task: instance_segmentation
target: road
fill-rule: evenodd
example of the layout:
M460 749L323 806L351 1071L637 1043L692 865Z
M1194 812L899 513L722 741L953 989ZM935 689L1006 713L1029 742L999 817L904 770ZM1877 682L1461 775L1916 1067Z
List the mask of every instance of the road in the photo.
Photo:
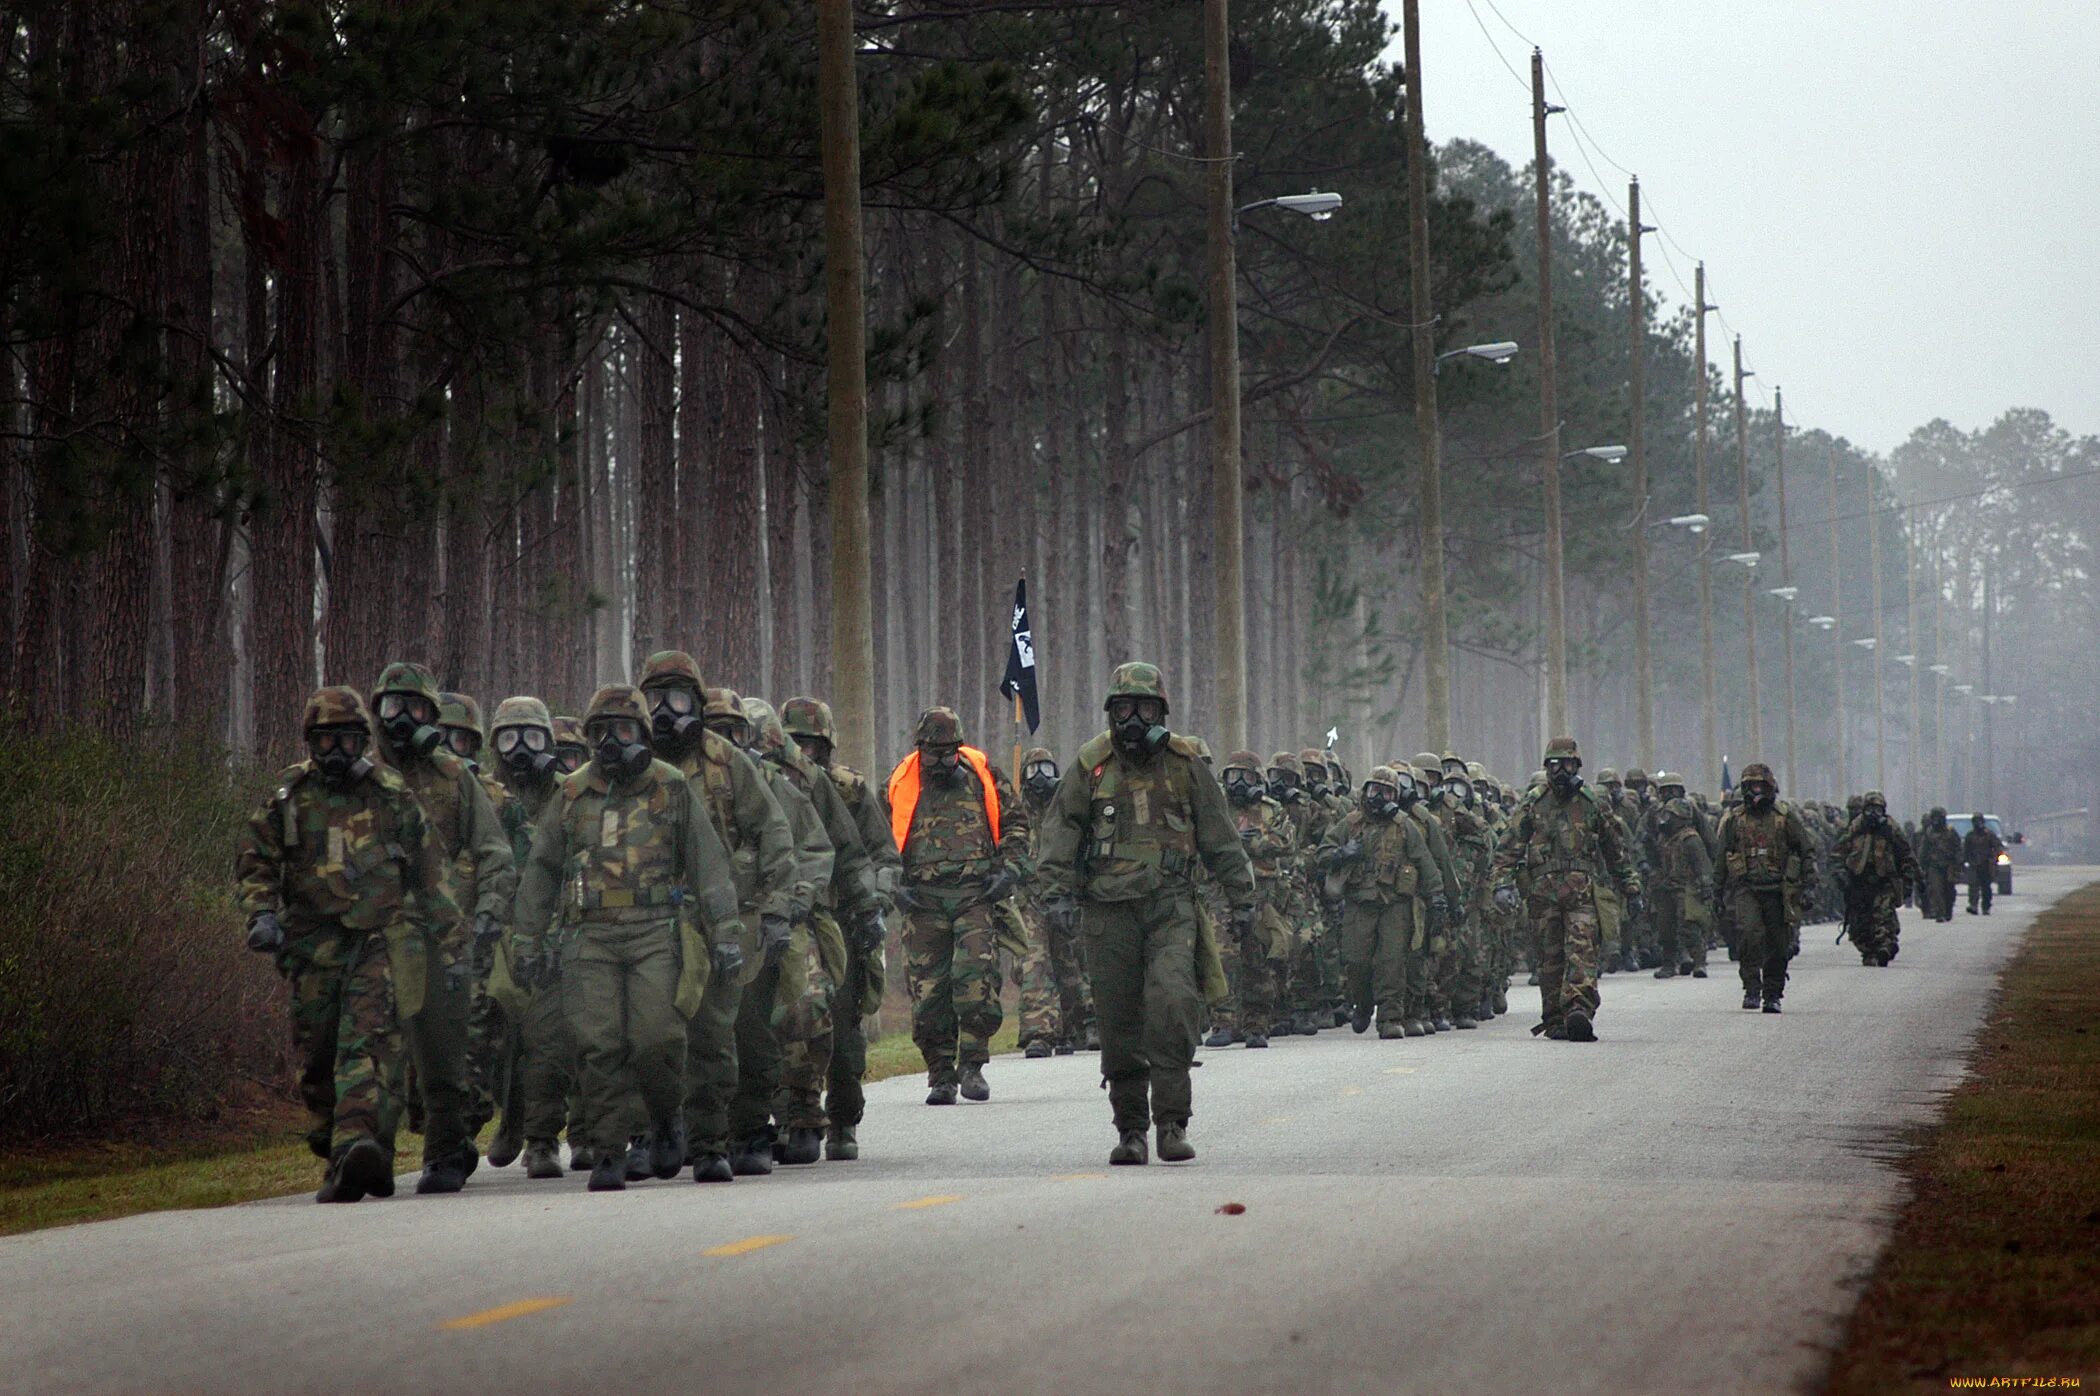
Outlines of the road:
M1608 977L1597 1045L1550 1043L1529 1035L1536 991L1512 992L1512 1014L1479 1031L1391 1043L1334 1031L1260 1052L1212 1051L1197 1076L1196 1164L1110 1170L1108 1110L1090 1057L993 1063L991 1103L929 1110L911 1078L872 1086L862 1163L821 1165L722 1187L650 1182L613 1196L484 1169L463 1196L316 1207L303 1196L214 1211L163 1213L0 1240L0 1391L622 1391L707 1388L797 1392L1712 1392L1787 1391L1811 1384L1900 1201L1896 1142L1958 1077L1996 972L2036 910L2100 871L2028 871L1995 916L1927 927L1906 911L1903 954L1889 970L1868 970L1824 928L1808 929L1783 1017L1746 1013L1725 958L1708 981Z

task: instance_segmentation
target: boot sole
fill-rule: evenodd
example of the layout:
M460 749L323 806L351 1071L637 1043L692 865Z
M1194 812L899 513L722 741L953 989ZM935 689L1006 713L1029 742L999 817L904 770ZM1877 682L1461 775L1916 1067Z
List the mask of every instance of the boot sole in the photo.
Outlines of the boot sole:
M1579 1014L1570 1014L1566 1021L1566 1039L1573 1042L1594 1042L1596 1037L1593 1025L1586 1016Z
M374 1140L359 1140L347 1150L338 1171L336 1202L355 1202L376 1191L383 1183L391 1190L392 1176L384 1149Z

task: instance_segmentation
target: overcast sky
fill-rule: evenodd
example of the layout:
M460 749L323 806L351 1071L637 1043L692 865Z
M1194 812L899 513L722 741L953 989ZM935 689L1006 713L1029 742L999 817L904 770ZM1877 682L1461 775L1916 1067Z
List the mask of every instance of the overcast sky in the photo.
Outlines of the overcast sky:
M2011 406L2043 407L2073 433L2100 433L2100 369L2094 351L2100 292L2100 0L1823 0L1819 3L1734 0L1470 0L1421 0L1429 138L1475 137L1521 167L1530 160L1529 39L1543 48L1549 73L1595 143L1585 164L1567 116L1549 121L1551 152L1582 188L1625 202L1626 178L1605 156L1641 175L1646 216L1675 238L1668 250L1688 286L1697 257L1706 260L1710 290L1764 392L1784 387L1788 417L1886 452L1935 415L1975 429ZM1650 288L1673 306L1688 303L1652 234L1647 253ZM1709 326L1716 361L1726 352L1720 325ZM1401 0L1385 0L1397 24Z

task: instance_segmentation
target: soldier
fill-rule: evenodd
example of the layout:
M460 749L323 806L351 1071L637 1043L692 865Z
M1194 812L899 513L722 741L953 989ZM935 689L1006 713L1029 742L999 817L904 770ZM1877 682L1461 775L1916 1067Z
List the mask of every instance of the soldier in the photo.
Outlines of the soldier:
M511 1026L497 1002L488 993L496 946L492 941L472 946L472 981L467 1040L464 1113L467 1136L474 1139L494 1116L510 1085L505 1073L510 1063ZM494 773L483 769L478 759L484 744L481 709L475 699L465 693L441 691L439 726L446 750L465 763L482 785L510 847L514 866L529 849L529 816ZM501 1168L516 1160L523 1142L513 1131L499 1130L489 1148L489 1163Z
M555 738L556 779L573 773L589 762L591 753L585 739L581 720L573 716L562 715L552 718L552 727Z
M1203 1045L1217 1049L1242 1040L1249 1049L1269 1047L1266 1030L1274 1010L1276 971L1289 955L1290 931L1286 922L1290 874L1295 848L1292 826L1282 806L1267 795L1259 756L1250 750L1232 752L1223 770L1223 786L1238 834L1248 854L1257 881L1257 916L1243 935L1228 920L1221 949L1232 988L1230 1002L1214 1019L1214 1031ZM1223 893L1223 883L1212 882L1207 885Z
M1027 1058L1072 1054L1080 1042L1086 1042L1090 1051L1099 1049L1093 1026L1093 1008L1075 928L1062 922L1053 926L1042 910L1042 884L1038 881L1025 889L1019 900L1029 936L1029 950L1021 969L1020 1002L1020 1042ZM1021 791L1029 809L1032 848L1040 838L1040 822L1062 774L1050 750L1038 746L1022 757Z
M696 1182L722 1182L771 1172L771 1130L750 1139L733 1133L730 1111L743 1073L738 1022L745 991L764 968L764 946L786 946L793 918L808 906L809 889L797 886L796 849L788 819L762 773L733 739L708 728L708 695L696 661L685 651L662 651L644 661L639 686L659 758L674 767L703 804L713 834L729 860L738 903L740 956L735 971L709 977L701 1003L686 1021L683 1124ZM713 717L739 733L745 723L739 704L718 697Z
M796 697L783 708L783 728L812 763L827 774L853 822L869 862L869 881L879 900L848 925L848 971L835 992L833 1012L833 1052L827 1076L824 1109L828 1123L824 1152L828 1160L849 1161L859 1158L857 1129L865 1114L862 1081L866 1073L865 1015L880 1004L886 987L885 951L887 936L881 901L894 894L902 864L879 798L859 772L836 762L833 718L828 705L814 698Z
M1712 895L1713 863L1699 828L1697 812L1686 796L1680 779L1660 770L1654 777L1663 797L1650 820L1653 846L1651 896L1648 906L1660 963L1653 977L1666 980L1683 975L1705 979L1710 900Z
M539 986L541 966L559 952L561 1008L579 1047L581 1087L595 1159L588 1186L591 1191L621 1190L627 1181L628 1124L637 1094L650 1130L640 1143L655 1177L674 1178L687 1161L681 1071L689 1019L699 1011L709 978L736 978L743 966L742 928L730 859L694 787L673 765L652 758L643 695L631 686L609 685L594 693L584 725L595 749L591 764L563 781L557 799L541 814L521 884L509 961L527 989Z
M1147 1124L1155 1125L1160 1159L1179 1162L1195 1157L1186 1132L1192 1108L1190 1069L1204 1007L1195 971L1197 911L1191 873L1199 861L1222 886L1231 905L1232 936L1244 943L1257 916L1254 873L1222 791L1188 739L1173 736L1165 726L1169 705L1159 669L1141 661L1116 668L1105 705L1110 727L1087 742L1060 782L1045 820L1042 871L1051 891L1050 915L1079 916L1102 1039L1102 1067L1119 1141L1109 1155L1112 1166L1148 1163Z
M467 1123L466 1063L475 958L486 957L509 923L516 873L510 843L484 786L463 761L442 746L439 688L427 667L398 661L384 668L371 698L379 720L378 749L419 800L447 861L447 892L463 915L427 955L423 1010L412 1017L405 1032L425 1116L424 1166L418 1193L458 1192L479 1160Z
M1924 878L1924 889L1921 893L1921 907L1928 918L1943 922L1952 921L1956 870L1962 856L1961 838L1950 828L1946 808L1936 806L1928 814L1922 831L1917 855Z
M1653 784L1647 771L1636 765L1625 769L1622 789L1616 807L1630 839L1630 854L1645 879L1651 876L1653 868L1652 831L1649 827L1653 804ZM1622 921L1622 963L1627 970L1658 968L1663 961L1657 950L1652 922L1652 906L1645 904L1640 915L1626 914Z
M1998 834L1990 828L1983 813L1973 812L1970 830L1962 837L1961 852L1968 882L1967 913L1976 916L1980 897L1983 916L1990 916L1995 887L1998 857L2004 852L2004 846Z
M1885 798L1879 790L1863 794L1860 814L1835 843L1833 853L1846 869L1848 899L1845 928L1865 965L1884 967L1897 955L1900 931L1898 913L1907 886L1922 881L1922 876L1907 840L1898 826L1888 818Z
M372 723L355 689L331 686L308 700L302 727L310 755L281 774L276 791L253 816L237 853L238 906L248 920L248 948L272 955L291 987L292 1037L310 1150L329 1165L316 1202L351 1202L394 1192L393 1150L398 1118L402 1020L412 1020L422 1007L423 959L459 919L445 888L444 855L418 803L398 773L371 760Z
M1439 1029L1477 1029L1482 973L1478 918L1474 914L1475 901L1486 897L1486 875L1492 855L1484 825L1463 810L1460 784L1464 782L1463 763L1451 756L1458 773L1446 778L1444 761L1430 753L1419 753L1414 764L1420 774L1423 798L1418 807L1431 823L1430 836L1442 838L1457 893L1446 913L1440 914L1428 966L1433 1024Z
M1339 985L1339 937L1329 934L1319 905L1309 856L1317 846L1320 811L1307 795L1299 759L1287 751L1272 755L1264 780L1266 794L1281 806L1291 829L1292 849L1286 858L1284 919L1290 931L1288 971L1280 1005L1285 1013L1273 1027L1276 1032L1312 1036L1334 1021ZM1221 888L1212 895L1222 900L1226 895Z
M1602 999L1597 986L1600 946L1596 890L1609 884L1633 901L1641 897L1642 885L1604 800L1582 784L1579 751L1573 737L1559 736L1548 742L1544 756L1545 788L1521 805L1493 864L1494 900L1505 911L1514 911L1519 903L1518 877L1529 877L1528 908L1537 947L1543 1021L1533 1032L1580 1043L1595 1040L1594 1022Z
M928 1105L954 1105L958 1097L986 1101L991 1093L983 1074L991 1038L1002 1022L998 904L1025 883L1031 868L1027 814L1015 791L981 751L962 743L959 717L947 706L924 711L915 727L915 752L896 765L886 785L886 808L904 871L895 899L906 917L904 935L908 985L914 1007L912 1033L928 1072Z
M1462 892L1451 847L1441 824L1430 814L1417 765L1398 759L1388 763L1396 773L1401 811L1420 828L1439 873L1445 914L1434 916L1427 897L1416 898L1413 908L1420 931L1408 944L1409 965L1407 1014L1403 1029L1410 1023L1421 1030L1407 1035L1429 1035L1454 1029L1446 986L1436 977L1449 948L1450 922L1462 912ZM1433 760L1428 768L1433 775L1439 768Z
M1735 934L1734 948L1744 988L1743 1009L1779 1014L1791 957L1798 951L1798 900L1805 878L1812 873L1814 852L1798 814L1777 801L1777 785L1768 766L1756 761L1746 766L1735 791L1741 802L1723 816L1719 835L1720 853L1716 868L1717 887L1728 907Z
M1637 967L1637 959L1630 961L1624 952L1627 927L1626 909L1615 887L1597 888L1601 943L1600 974L1629 971ZM1599 770L1596 783L1610 817L1617 822L1621 842L1637 865L1637 856L1631 830L1623 815L1623 784L1615 768L1605 767Z
M1398 1039L1408 1034L1409 976L1420 961L1410 950L1423 934L1415 902L1425 898L1442 914L1442 879L1420 826L1402 812L1399 772L1387 765L1374 768L1362 789L1362 805L1333 827L1319 851L1319 862L1326 871L1328 891L1343 904L1343 967L1352 1012L1350 1027L1359 1035L1368 1029L1376 1012L1381 1040Z

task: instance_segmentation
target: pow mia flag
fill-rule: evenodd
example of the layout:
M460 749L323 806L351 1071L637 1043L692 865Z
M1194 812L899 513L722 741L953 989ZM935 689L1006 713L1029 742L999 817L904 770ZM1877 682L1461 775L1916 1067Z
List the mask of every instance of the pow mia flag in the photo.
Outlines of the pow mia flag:
M1031 735L1038 729L1040 720L1035 655L1026 597L1025 577L1017 582L1012 611L1010 648L1004 677L999 692L1009 700L1018 699Z

